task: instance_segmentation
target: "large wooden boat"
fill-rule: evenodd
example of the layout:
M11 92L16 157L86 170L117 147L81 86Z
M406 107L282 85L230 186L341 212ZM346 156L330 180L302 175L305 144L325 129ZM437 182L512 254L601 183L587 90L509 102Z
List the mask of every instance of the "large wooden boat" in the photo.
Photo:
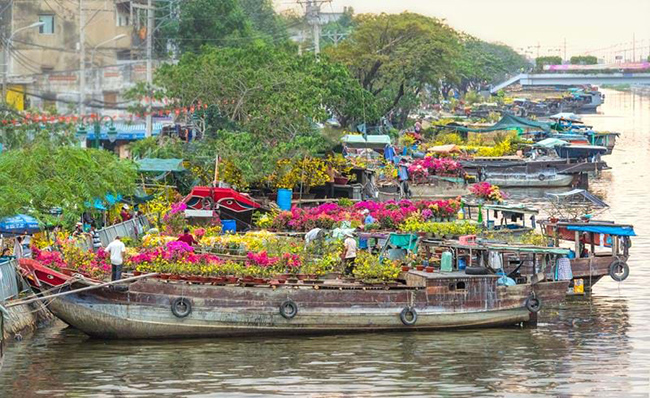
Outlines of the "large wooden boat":
M386 331L405 331L476 327L489 327L520 324L531 320L531 311L539 311L545 286L527 283L514 286L499 286L497 275L469 275L461 272L435 273L409 271L401 276L407 282L399 286L374 286L338 281L328 281L315 285L302 283L273 286L215 286L166 281L149 278L125 285L120 289L98 285L88 280L70 281L59 286L59 292L67 294L50 298L48 307L61 320L91 336L119 339L209 337L276 334L281 335L294 335ZM78 290L95 286L92 290Z

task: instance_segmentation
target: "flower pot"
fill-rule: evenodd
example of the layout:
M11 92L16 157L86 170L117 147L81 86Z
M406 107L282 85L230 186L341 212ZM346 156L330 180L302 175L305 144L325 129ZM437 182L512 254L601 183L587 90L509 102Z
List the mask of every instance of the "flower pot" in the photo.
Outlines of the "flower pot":
M230 277L226 277L226 282L230 284L234 284L238 283L239 278L232 276L228 276Z
M251 283L253 282L255 278L251 276L243 276L245 277L241 278L241 281L245 283Z
M434 267L428 266L430 267L426 267L425 270L426 272L430 273L434 272Z
M402 270L403 272L407 272L410 271L411 268L408 266L402 266Z
M347 185L347 184L349 181L349 179L344 177L334 177L334 184L337 185Z
M254 278L253 281L254 283L259 284L266 284L267 280L263 278Z
M142 275L142 272L138 271L133 271L133 276L138 276Z
M170 274L168 279L171 280L177 281L181 279L181 276L177 274Z
M417 265L416 268L417 271L423 271L425 267L422 265Z
M167 273L161 273L163 274L159 274L158 277L163 280L169 280L171 275Z
M298 280L303 280L308 279L308 275L304 274L297 274L296 276Z

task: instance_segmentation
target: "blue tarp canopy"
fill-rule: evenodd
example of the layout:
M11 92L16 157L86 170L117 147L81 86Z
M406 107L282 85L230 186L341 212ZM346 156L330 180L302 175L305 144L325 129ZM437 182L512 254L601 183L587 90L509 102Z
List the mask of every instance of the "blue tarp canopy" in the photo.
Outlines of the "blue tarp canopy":
M119 194L115 195L109 194L104 197L104 200L97 198L93 200L92 205L95 209L104 211L107 210L105 203L108 203L109 207L111 207L122 200L122 195ZM89 207L91 206L91 202L86 202L85 205Z
M34 233L39 231L40 229L38 221L33 217L24 214L20 214L15 216L5 218L0 221L0 233L4 233L21 234L26 231L30 233Z
M117 122L113 124L117 131L116 140L124 140L131 141L144 139L146 134L146 125L143 123L133 124L121 122ZM152 128L152 136L156 136L159 135L163 127L171 123L153 123ZM109 141L108 126L102 126L100 134L100 140ZM94 129L90 125L86 140L91 141L95 139Z
M636 236L636 235L632 226L622 225L568 225L566 230L573 231L606 234L614 236Z

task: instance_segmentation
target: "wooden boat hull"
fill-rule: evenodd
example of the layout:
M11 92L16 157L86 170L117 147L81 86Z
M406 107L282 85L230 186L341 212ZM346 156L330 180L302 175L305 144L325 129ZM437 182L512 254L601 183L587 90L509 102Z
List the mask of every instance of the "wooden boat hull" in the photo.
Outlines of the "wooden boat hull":
M519 324L531 319L525 303L532 293L531 285L519 285L510 287L496 286L496 278L490 276L431 280L423 280L423 287L408 289L334 289L284 286L274 289L265 287L213 286L192 285L146 280L131 284L127 292L117 292L107 288L71 294L53 299L49 307L54 314L65 322L91 336L116 339L215 337L274 334L279 335L295 335L360 332L429 330L470 327L487 327ZM178 297L185 297L191 304L191 314L181 318L172 313L171 305ZM285 300L292 300L299 310L294 318L286 319L278 310ZM410 306L417 311L417 322L410 326L403 323L400 313ZM465 289L455 290L460 282Z
M573 183L574 177L571 175L558 174L558 175L546 178L542 180L534 177L519 178L499 177L488 177L486 181L494 185L501 187L564 187L569 186Z

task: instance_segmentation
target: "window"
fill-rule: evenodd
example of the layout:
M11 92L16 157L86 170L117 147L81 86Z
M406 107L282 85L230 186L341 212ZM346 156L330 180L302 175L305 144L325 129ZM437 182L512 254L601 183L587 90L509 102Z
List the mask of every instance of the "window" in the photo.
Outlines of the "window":
M39 26L39 33L42 34L54 34L54 15L39 15L39 22L43 22L43 25Z
M116 26L120 27L127 26L131 25L131 13L130 2L128 3L116 4Z

